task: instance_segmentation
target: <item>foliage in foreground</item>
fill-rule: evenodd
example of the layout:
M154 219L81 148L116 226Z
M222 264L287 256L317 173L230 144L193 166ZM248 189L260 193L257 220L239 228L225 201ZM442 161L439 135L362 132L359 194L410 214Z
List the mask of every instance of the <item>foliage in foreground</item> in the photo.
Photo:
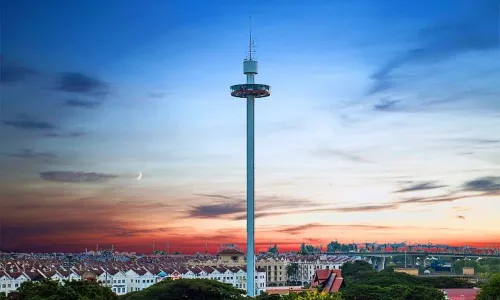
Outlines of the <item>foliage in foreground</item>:
M10 293L8 297L0 295L0 300L130 300L179 300L183 299L224 300L240 300L247 299L245 291L235 288L231 285L208 279L181 279L173 281L169 280L160 282L144 290L129 293L118 298L109 288L101 286L97 282L81 281L68 281L63 285L55 281L27 282L23 283L17 292ZM308 299L325 300L432 300L442 300L445 296L435 287L450 284L450 282L433 282L431 278L421 278L402 273L395 273L390 271L374 272L369 264L363 262L347 263L343 269L345 270L347 285L340 293L330 294L322 294L312 291L307 291L285 295L272 295L264 294L255 298L259 300L304 300ZM485 300L489 297L500 297L500 274L494 274L483 288L477 300ZM456 285L462 285L459 281Z
M108 287L104 287L93 281L66 281L62 284L56 281L48 280L38 282L28 281L22 283L16 292L11 292L6 299L11 300L116 300L119 298Z
M342 300L444 300L444 294L439 289L422 286L392 285L385 287L376 286L361 284L356 284L345 288L347 289L342 290Z
M482 286L481 290L476 299L479 300L500 299L500 273L495 273L490 276L487 283Z
M229 300L234 299L234 300L247 299L245 296L245 291L235 288L231 285L208 279L180 279L176 280L172 280L162 281L144 290L137 292L129 293L119 298L121 300L169 300L192 299L215 300L220 300L225 299Z
M292 293L285 295L269 295L265 293L256 297L256 300L342 300L341 293L334 293L324 294L313 291L303 292L296 293Z
M346 282L346 287L341 290L343 300L407 300L415 300L419 299L432 300L439 300L444 299L444 295L438 288L461 288L470 287L470 284L453 278L441 278L435 277L431 278L419 277L414 276L404 273L395 272L391 269L385 270L381 272L376 272L369 263L362 261L356 261L352 263L346 263L341 267L343 276Z
M390 268L380 272L376 272L369 263L362 261L356 261L353 263L347 262L341 267L342 273L347 285L349 286L353 284L361 284L385 287L393 285L399 285L422 286L431 287L439 289L446 288L472 288L474 285L463 280L451 277L419 277L400 272L395 272Z

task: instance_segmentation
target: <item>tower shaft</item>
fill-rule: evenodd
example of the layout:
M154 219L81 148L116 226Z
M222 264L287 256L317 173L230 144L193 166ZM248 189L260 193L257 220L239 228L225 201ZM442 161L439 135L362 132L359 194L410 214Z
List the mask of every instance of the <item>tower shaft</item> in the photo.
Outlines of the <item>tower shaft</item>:
M254 129L254 124L255 114L254 110L255 104L255 97L252 95L248 95L247 98L247 295L251 297L255 297L255 244L255 226L254 222L255 216L255 190L254 157L255 144L254 139L255 134ZM247 73L247 84L254 84L254 73Z
M263 84L255 84L254 77L258 72L258 65L257 61L253 60L253 42L250 34L249 57L243 61L243 73L246 74L246 84L238 84L230 87L232 96L239 98L246 98L247 102L247 193L247 244L247 274L246 283L247 295L251 297L255 297L257 289L255 282L255 196L255 181L254 166L255 136L254 132L255 114L255 98L262 98L270 96L270 86Z

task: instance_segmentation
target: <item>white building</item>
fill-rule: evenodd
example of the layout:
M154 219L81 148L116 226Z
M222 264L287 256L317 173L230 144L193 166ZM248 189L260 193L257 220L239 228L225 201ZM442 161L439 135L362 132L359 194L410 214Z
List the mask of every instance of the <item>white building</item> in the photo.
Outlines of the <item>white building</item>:
M128 285L128 292L136 291L140 291L144 289L149 287L157 282L157 275L153 274L149 271L145 269L141 268L142 269L131 269L125 272L125 280Z
M17 289L23 282L31 280L30 279L30 277L26 275L26 274L22 272L17 272L19 273L15 273L9 274L12 279L11 281L12 283L12 287L15 289Z
M128 291L128 284L126 275L122 271L115 269L113 269L108 271L109 274L112 278L112 282L111 287L112 291L116 293L118 295L122 295L127 293Z
M45 278L63 283L66 280L81 280L87 274L92 273L96 280L105 286L109 287L112 291L118 295L122 295L134 291L141 291L166 278L179 279L208 279L230 284L236 288L246 290L246 267L223 267L191 266L189 267L163 268L160 272L153 272L143 268L133 268L126 270L95 268L89 271L75 270L59 270L55 269L42 271L33 270L28 272L12 272L0 271L0 292L8 293L16 290L22 282L26 281L43 279ZM258 267L255 274L255 281L257 294L259 294L267 289L266 280L266 270ZM162 276L158 276L161 272Z
M15 290L12 283L12 278L6 273L2 271L0 271L0 293L5 292L3 293L8 293Z

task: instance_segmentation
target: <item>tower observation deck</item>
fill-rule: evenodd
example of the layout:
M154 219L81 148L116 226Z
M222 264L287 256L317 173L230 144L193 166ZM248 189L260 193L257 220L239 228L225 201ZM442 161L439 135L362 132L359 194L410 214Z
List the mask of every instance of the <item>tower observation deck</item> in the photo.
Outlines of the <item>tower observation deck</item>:
M253 42L250 26L250 35L248 56L243 62L243 72L246 76L246 83L234 85L230 87L231 92L231 96L239 98L246 98L247 106L247 196L246 206L247 210L247 275L246 279L247 295L251 297L255 297L257 287L255 285L255 226L254 222L255 218L254 179L254 128L255 114L254 110L256 98L262 98L270 96L270 86L268 85L255 83L255 75L258 74L258 64L254 57Z

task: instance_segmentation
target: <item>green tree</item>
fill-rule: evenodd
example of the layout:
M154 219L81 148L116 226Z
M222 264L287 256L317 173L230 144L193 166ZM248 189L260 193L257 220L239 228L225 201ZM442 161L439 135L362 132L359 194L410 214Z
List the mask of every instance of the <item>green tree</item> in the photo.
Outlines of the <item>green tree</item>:
M476 273L481 273L480 267L477 261L473 260L469 260L461 259L456 261L455 261L452 266L452 271L456 274L462 274L463 272L463 268L466 267L473 267Z
M388 291L382 287L363 284L351 284L346 286L342 291L342 300L385 300L389 299L388 296ZM397 299L391 299L392 300L399 300Z
M481 290L476 298L478 300L496 300L500 299L500 273L496 273L491 275L488 280L481 288Z
M307 255L308 254L305 243L301 243L300 248L300 249L299 253L303 255Z
M127 300L134 299L134 297L137 297L135 296L141 292L139 291L131 291L133 292L128 292L128 293L119 297L119 300Z
M327 245L327 252L331 253L338 252L339 252L341 248L341 244L336 241L333 241L328 244Z
M357 260L358 261L344 263L341 267L342 274L344 278L351 277L356 278L360 276L364 277L363 275L367 273L375 273L373 266L369 263L365 261Z
M279 254L278 247L277 245L273 245L275 246L269 247L268 252L269 253L271 253L275 255Z
M120 296L120 300L171 300L192 299L215 300L241 300L246 299L245 291L233 287L232 285L219 282L220 281L205 279L177 279L179 280L166 281L162 281L146 289L131 295Z
M62 284L56 281L48 280L37 282L28 281L21 284L17 291L9 294L7 299L18 300L114 300L119 298L108 287L104 287L93 281L66 281Z
M412 286L411 289L405 297L404 300L423 300L421 299L430 300L444 300L445 298L444 294L438 289L424 286Z
M7 299L7 295L3 292L0 292L0 300L6 300Z
M282 295L280 299L285 300L338 300L342 300L341 294L339 293L320 293L312 291L305 291L303 292L295 293L291 293L286 295Z
M397 284L396 285L392 285L386 288L387 294L387 298L392 300L405 299L406 296L411 293L411 288L408 286Z
M475 272L480 273L487 275L493 273L500 273L500 259L498 258L482 258L484 259L479 259L478 262L479 267L477 271Z
M299 267L298 263L294 262L295 263L291 263L286 266L286 270L289 281L297 281L297 279L299 271Z
M438 289L420 285L398 285L398 284L385 287L365 284L351 284L342 290L342 300L417 300L444 300L444 294Z
M281 300L283 299L281 295L277 294L273 294L271 295L265 292L263 293L262 293L255 298L257 300Z
M419 277L418 282L432 287L441 289L444 288L471 288L475 285L464 280L451 277Z

